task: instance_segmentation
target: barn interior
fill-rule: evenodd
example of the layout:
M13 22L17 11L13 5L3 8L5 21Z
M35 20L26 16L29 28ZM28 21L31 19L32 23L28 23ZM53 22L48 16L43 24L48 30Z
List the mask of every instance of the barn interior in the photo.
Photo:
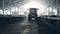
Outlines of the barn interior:
M0 34L60 34L60 0L0 0ZM28 21L28 16L30 12L29 9L32 8L37 8L38 9L37 12L37 16L38 14L37 19L36 21Z

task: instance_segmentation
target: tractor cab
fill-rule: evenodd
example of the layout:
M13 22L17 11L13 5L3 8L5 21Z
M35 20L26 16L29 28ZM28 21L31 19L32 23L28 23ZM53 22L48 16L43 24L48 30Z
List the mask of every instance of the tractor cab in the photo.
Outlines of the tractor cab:
M37 15L38 17L37 13L37 10L39 9L35 8L30 8L29 10L28 19L29 21L33 20L37 20Z

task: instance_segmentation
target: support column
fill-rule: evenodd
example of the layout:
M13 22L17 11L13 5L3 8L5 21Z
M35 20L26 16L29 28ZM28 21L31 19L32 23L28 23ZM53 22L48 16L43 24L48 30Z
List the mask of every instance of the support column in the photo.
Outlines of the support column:
M5 3L4 5L4 0L3 1L3 16L4 14L4 9Z
M18 3L19 4L18 7L18 12L19 14L19 10L20 6L19 8L20 4Z
M47 2L48 2L48 0L46 0L46 13L48 13L47 9L48 10L48 7L47 6L48 6L48 3ZM49 14L48 14L49 15ZM49 16L48 17L49 17Z
M59 18L59 11L58 4L58 0L56 0L56 4L57 12L57 18ZM57 31L59 28L59 21L57 19Z
M57 8L57 18L59 18L59 8ZM59 30L59 24L60 26L59 20L57 20L57 27Z
M48 15L49 13L48 18L50 15L50 11L49 10L50 4L50 0L48 0L49 5L48 6Z
M10 0L10 14L11 16L11 12L12 0Z
M19 3L19 9L20 7L19 11L20 9L19 13L21 14L21 3Z
M52 15L54 15L53 12L53 7L52 5L52 9L51 12L52 10Z
M16 11L16 2L15 4L15 13Z

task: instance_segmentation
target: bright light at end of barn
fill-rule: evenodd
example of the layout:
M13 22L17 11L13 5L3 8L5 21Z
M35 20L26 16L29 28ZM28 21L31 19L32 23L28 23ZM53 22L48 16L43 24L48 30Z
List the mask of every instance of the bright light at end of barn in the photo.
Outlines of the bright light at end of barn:
M28 3L22 6L21 6L24 11L28 11L29 13L29 10L27 9L32 8L38 8L37 14L40 15L42 15L45 9L45 6L44 5L39 3L40 2L32 1Z

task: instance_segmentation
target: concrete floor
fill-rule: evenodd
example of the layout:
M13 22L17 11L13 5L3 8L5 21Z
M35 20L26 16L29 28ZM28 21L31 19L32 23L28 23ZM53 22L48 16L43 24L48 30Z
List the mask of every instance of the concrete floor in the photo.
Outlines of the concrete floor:
M44 21L35 22L37 21L28 21L26 18L25 20L17 22L18 23L13 23L9 25L5 26L0 26L0 34L52 34L56 34L56 31L44 23L42 22ZM39 25L36 24L39 23ZM52 33L52 32L53 32L54 33Z
M13 23L7 26L2 26L0 29L0 34L38 34L38 27L36 23L32 21L23 20L25 21L16 22L18 23Z

